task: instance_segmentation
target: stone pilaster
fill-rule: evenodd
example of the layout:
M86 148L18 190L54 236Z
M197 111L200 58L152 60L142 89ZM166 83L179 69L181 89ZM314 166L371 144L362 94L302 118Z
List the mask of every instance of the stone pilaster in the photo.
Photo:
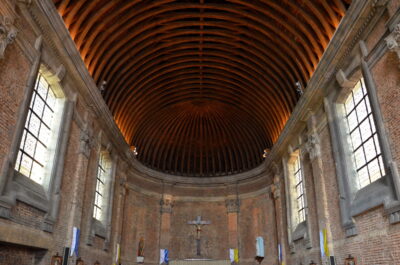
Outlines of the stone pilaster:
M230 195L226 197L225 203L227 211L228 225L228 240L229 248L238 248L238 215L240 211L240 201L237 195Z
M275 162L271 166L273 174L273 183L271 186L271 190L272 196L275 212L276 231L277 241L281 246L283 261L285 260L286 253L290 253L286 249L286 241L284 231L285 224L284 223L283 210L284 208L282 204L282 195L281 197L282 189L282 185L283 185L281 177L281 171ZM278 254L278 248L277 252Z
M80 130L79 143L77 144L79 148L76 151L76 164L75 169L71 175L69 176L70 190L69 206L68 207L70 214L68 215L66 235L65 234L66 241L66 245L71 245L72 236L71 238L73 226L80 228L83 232L84 231L83 227L79 226L82 224L82 209L84 202L84 193L88 169L88 160L91 150L88 146L87 152L83 152L81 147L87 144L87 138L83 138L82 135L87 135L88 130L89 127L86 114L84 118L79 117L76 111L73 118Z
M160 248L164 248L168 249L170 248L171 228L171 216L174 203L173 196L170 194L163 194L163 195L160 201L160 212L161 216L160 233Z
M116 188L117 201L116 205L115 214L116 217L115 222L115 232L113 233L113 237L111 241L115 244L112 248L113 252L113 257L116 257L117 253L117 244L121 245L122 241L122 237L123 225L125 215L124 211L125 207L126 193L127 188L126 185L127 178L125 174L126 174L127 165L124 161L120 161L120 167L117 167L117 178L118 184ZM120 248L121 254L122 257L122 248Z
M306 145L306 150L310 158L311 165L312 169L312 174L314 186L314 192L319 195L311 199L315 201L318 222L317 226L319 231L323 229L327 229L328 243L332 243L332 239L329 221L330 220L328 206L328 202L326 186L322 160L321 155L320 139L318 133L316 129L316 123L315 116L311 115L308 121L308 135ZM321 264L327 264L328 260L328 256L325 260L321 260ZM330 254L333 255L333 249Z

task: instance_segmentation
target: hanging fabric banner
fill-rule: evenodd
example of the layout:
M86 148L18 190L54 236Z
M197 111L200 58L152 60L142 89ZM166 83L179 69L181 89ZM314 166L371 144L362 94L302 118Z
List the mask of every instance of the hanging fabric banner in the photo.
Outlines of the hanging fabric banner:
M169 250L167 249L165 249L164 261L167 265L169 262Z
M233 263L234 261L234 249L229 249L229 254L230 262Z
M264 257L264 241L262 237L260 236L256 238L256 256L259 257Z
M160 249L160 264L168 264L169 260L168 256L169 254L169 253L168 249Z
M321 257L328 257L330 256L328 244L327 235L327 229L324 229L319 232L320 240L320 245Z
M282 253L281 244L278 244L278 258L280 265L282 262Z
M235 248L234 251L234 262L239 263L239 253L237 248Z
M117 243L116 248L116 254L115 263L113 264L118 265L120 264L120 244Z
M80 230L76 227L73 227L73 236L71 246L70 252L70 256L73 256L74 252L78 258L79 241L80 234Z
M325 253L324 240L324 235L322 230L320 231L319 232L320 247L321 257L325 257Z
M165 249L160 249L160 260L159 264L162 264L164 261L165 253Z
M327 229L323 229L324 245L324 251L326 256L329 257L330 255L328 246L327 233Z
M236 248L234 249L229 249L229 254L230 262L233 263L235 262L236 263L240 262L239 261L238 249Z

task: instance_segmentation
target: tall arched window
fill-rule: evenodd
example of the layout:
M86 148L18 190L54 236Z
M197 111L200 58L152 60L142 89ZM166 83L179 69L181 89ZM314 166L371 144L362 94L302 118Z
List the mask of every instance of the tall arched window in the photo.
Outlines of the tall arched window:
M303 174L301 165L300 158L298 155L297 157L293 164L292 163L293 168L294 182L294 187L296 192L295 196L297 204L297 213L298 223L304 222L306 219L306 209L305 200L304 185Z
M39 71L34 88L27 116L19 150L15 164L15 168L18 172L39 184L46 185L50 181L48 177L51 173L59 132L61 120L61 116L64 104L64 95L62 91L50 85L43 73Z
M94 205L93 214L93 218L103 223L105 217L108 200L109 184L111 175L111 171L112 165L109 153L107 152L101 152L98 162L97 174L96 179L96 185Z
M292 247L294 241L302 239L307 239L309 236L307 226L307 204L305 182L303 170L302 160L300 147L295 150L291 151L287 160L284 158L285 169L286 195L288 223L288 235L289 243Z
M361 189L385 175L385 171L382 159L381 149L374 121L367 91L365 87L364 79L362 78L356 84L350 93L343 105L346 121L349 144L353 157L353 163L356 173L356 178L357 189Z

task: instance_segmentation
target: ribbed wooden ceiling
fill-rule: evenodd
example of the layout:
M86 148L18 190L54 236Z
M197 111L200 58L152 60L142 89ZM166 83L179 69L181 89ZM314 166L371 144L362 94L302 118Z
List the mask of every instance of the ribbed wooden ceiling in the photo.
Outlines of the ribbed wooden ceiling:
M97 83L107 82L104 98L129 145L137 147L139 161L151 168L177 175L204 177L234 174L254 168L262 162L263 150L273 145L284 126L299 97L295 83L299 82L305 87L351 0L156 0L152 1L116 0L53 0L80 52L87 67Z

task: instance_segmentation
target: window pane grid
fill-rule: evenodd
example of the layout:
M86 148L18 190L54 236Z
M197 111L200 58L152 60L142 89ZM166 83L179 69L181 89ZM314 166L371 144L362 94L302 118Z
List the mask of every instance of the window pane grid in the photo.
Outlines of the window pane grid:
M358 187L360 189L380 178L385 174L381 154L379 143L370 105L368 95L366 91L363 79L361 79L350 94L344 106L349 133L351 141L352 149L356 167Z
M106 159L104 154L101 154L99 158L98 166L98 170L96 178L96 188L95 195L94 208L93 217L98 220L102 220L103 210L103 202L105 187L105 177L107 173L106 166Z
M305 204L305 200L303 182L303 178L300 161L300 158L297 158L294 164L294 176L296 181L295 186L295 190L296 188L297 195L296 199L298 208L298 214L299 222L301 222L305 221L305 208L306 208Z
M29 135L33 138L35 139L36 143L38 143L42 145L46 148L47 148L47 145L44 143L35 135L30 131L28 130L30 129L26 128L26 131L28 134Z
M24 175L30 178L36 182L42 185L46 157L48 153L47 145L45 140L49 139L51 134L51 126L50 126L54 112L54 107L49 105L47 101L50 94L54 95L51 87L40 73L38 74L31 101L25 125L15 169ZM50 112L44 120L44 115L45 111Z

